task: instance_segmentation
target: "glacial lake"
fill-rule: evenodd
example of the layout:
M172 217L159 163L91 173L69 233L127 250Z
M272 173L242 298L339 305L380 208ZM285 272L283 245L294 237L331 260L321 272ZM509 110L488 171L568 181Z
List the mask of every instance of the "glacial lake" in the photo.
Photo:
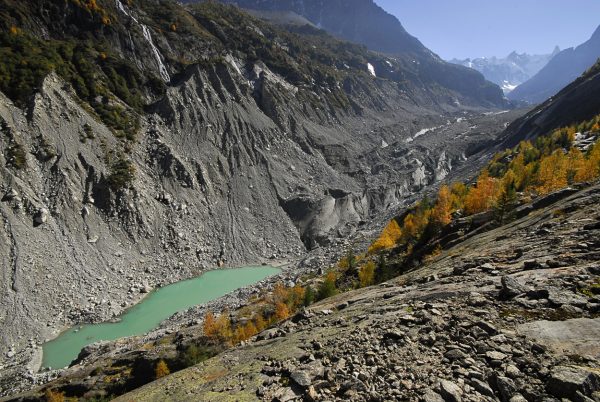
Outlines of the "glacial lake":
M61 368L67 366L76 358L83 347L98 341L108 341L130 336L141 335L158 327L160 323L175 313L203 303L209 302L235 290L255 283L281 272L280 269L269 266L261 266L209 271L196 278L175 283L155 290L137 304L129 309L119 318L119 322L111 323L90 324L74 327L62 333L55 339L43 344L43 367Z

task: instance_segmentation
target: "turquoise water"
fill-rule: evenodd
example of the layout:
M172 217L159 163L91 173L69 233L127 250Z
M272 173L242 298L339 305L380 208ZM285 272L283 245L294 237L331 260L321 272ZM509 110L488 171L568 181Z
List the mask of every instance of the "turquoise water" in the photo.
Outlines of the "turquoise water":
M151 293L138 304L128 310L120 317L120 321L116 323L91 324L69 329L53 340L43 344L43 367L59 368L68 366L77 356L82 348L94 342L114 340L119 338L143 334L155 328L163 321L175 313L203 303L209 302L237 289L257 282L265 278L280 273L279 269L267 266L210 271L194 279L179 282L159 289Z

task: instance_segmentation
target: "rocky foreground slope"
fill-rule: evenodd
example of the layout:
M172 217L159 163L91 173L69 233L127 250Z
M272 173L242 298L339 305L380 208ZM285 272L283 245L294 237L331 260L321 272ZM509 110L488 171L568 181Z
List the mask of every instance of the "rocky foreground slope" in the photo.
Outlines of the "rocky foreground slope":
M600 400L600 295L600 244L598 240L600 229L600 184L583 190L567 189L538 200L528 215L512 223L462 241L419 269L378 286L343 294L314 305L273 329L265 331L247 344L221 354L196 366L163 378L122 397L117 401L246 400L331 400L516 401Z

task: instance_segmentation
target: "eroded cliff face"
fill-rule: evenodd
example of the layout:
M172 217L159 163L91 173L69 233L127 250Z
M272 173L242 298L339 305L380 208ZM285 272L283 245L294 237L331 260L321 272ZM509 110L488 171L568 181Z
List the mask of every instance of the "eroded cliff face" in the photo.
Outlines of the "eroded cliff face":
M209 62L191 63L177 73L169 62L182 46L162 31L141 24L143 11L126 8L113 14L114 23L130 26L131 35L109 36L124 55L168 82L162 96L147 96L135 142L120 139L77 94L69 83L54 73L47 76L33 100L19 107L0 94L2 129L0 136L0 211L2 219L0 234L1 285L0 362L4 379L27 375L27 363L34 371L41 343L65 327L81 322L106 320L118 315L150 288L193 276L211 267L240 265L275 259L295 259L310 249L350 235L362 224L412 195L429 187L466 162L474 146L494 139L499 117L486 116L469 100L447 89L433 89L415 82L402 84L362 74L349 77L339 84L345 98L327 88L305 87L277 73L260 60L249 61L232 52ZM119 187L113 183L124 175L131 175L131 182ZM120 104L116 97L106 102Z

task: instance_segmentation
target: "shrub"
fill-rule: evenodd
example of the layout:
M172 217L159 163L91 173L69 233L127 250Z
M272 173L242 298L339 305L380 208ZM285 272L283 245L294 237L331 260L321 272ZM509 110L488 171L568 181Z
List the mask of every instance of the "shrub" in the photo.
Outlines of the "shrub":
M359 272L359 281L361 287L366 287L374 284L376 264L372 261L368 261L365 265L362 266Z
M165 361L161 359L156 365L155 370L155 379L158 379L166 376L170 374L170 371Z
M64 402L65 400L65 396L63 392L60 392L49 389L46 389L45 394L44 394L46 402Z
M111 172L107 180L109 185L112 190L117 191L124 188L128 185L134 180L135 176L135 168L132 163L128 160L121 157L120 159L111 166Z
M210 339L216 342L225 343L230 343L232 339L232 333L231 322L229 318L229 313L225 311L217 318L209 311L205 316L203 326L204 334Z
M180 353L179 359L184 368L196 365L197 364L214 356L217 353L213 350L205 346L198 346L194 344L190 344L184 351Z
M303 302L303 306L308 306L314 303L316 296L315 292L311 286L307 286L304 295Z
M324 280L319 287L318 291L317 300L322 300L333 296L337 294L338 290L336 284L336 276L334 272L329 272L326 276Z
M6 152L8 163L16 169L20 170L25 168L27 163L26 154L25 150L22 144L15 141L11 141L10 145L7 147Z
M274 317L276 321L281 321L286 319L290 316L290 312L288 307L285 303L281 302L277 302L275 306L275 312Z

